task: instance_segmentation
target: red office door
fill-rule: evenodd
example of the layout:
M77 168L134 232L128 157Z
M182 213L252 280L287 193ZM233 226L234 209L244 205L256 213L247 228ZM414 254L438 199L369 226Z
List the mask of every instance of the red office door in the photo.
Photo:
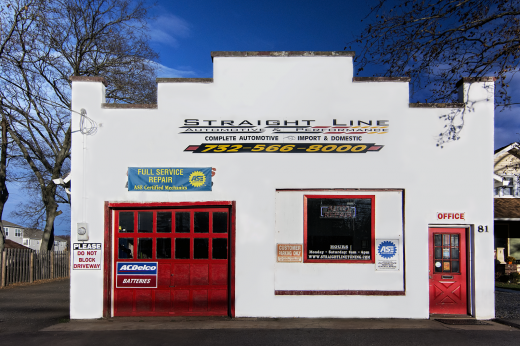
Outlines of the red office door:
M144 263L157 263L157 287L128 288L124 287L117 287L118 277L114 281L114 316L169 316L173 315L190 316L228 316L229 288L229 212L227 208L200 208L195 209L123 210L115 212L115 222L118 226L114 238L114 272L119 275L118 264L127 263L134 265ZM119 276L119 285L124 277L139 278L139 276Z
M430 306L430 313L435 314L467 314L467 288L466 265L466 230L463 228L429 228L429 284Z

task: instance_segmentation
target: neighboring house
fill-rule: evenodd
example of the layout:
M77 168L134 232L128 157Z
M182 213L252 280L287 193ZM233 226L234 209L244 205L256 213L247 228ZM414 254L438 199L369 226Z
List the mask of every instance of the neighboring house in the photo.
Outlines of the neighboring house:
M495 213L494 218L494 232L496 257L501 263L505 263L505 257L512 256L520 263L520 179L520 144L516 142L496 150L494 157L494 209Z
M43 237L43 231L37 229L27 228L24 232L23 241L23 245L24 245L34 250L40 250L42 235ZM53 250L58 252L67 250L67 240L62 238L58 236L54 236L54 246Z
M12 223L8 221L2 220L2 222L4 229L5 239L7 240L11 240L17 243L22 244L23 235L24 229L22 226Z
M18 243L8 239L6 239L4 244L4 248L7 249L11 248L20 249L24 249L31 250L31 249Z

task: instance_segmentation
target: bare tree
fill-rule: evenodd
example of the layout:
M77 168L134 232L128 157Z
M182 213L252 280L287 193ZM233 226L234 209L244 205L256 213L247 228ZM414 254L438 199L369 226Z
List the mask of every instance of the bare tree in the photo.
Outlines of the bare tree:
M158 57L148 44L147 27L148 12L143 1L119 0L52 0L30 10L34 21L33 28L23 35L23 26L16 26L15 33L17 48L3 58L0 74L0 107L9 117L9 134L19 149L28 169L32 174L25 182L34 194L41 196L41 204L32 203L32 213L26 215L37 221L38 217L45 220L44 233L41 246L41 250L50 250L53 244L55 219L62 213L58 209L60 202L71 202L52 180L61 177L70 167L71 126L70 117L71 107L70 95L71 87L70 76L103 76L108 81L107 102L140 103L156 102L154 62Z
M38 0L29 1L12 1L0 5L0 64L3 64L3 57L15 48L13 37L17 34L17 28L21 28L20 33L23 35L28 26L23 24L32 21L28 15L28 8L39 2ZM1 115L1 132L0 169L0 256L3 251L5 235L2 221L4 208L9 196L8 188L6 184L7 178L7 169L9 140L7 133L8 122L5 114L2 110Z
M496 106L509 106L513 104L508 89L511 80L519 70L518 61L520 54L520 0L469 0L397 1L379 0L367 17L370 22L359 37L349 44L361 45L362 49L357 59L358 73L368 65L380 64L385 71L382 76L411 76L412 95L416 96L426 90L431 96L429 101L442 102L453 102L456 92L454 85L462 76L476 77L494 76L498 79L495 95Z

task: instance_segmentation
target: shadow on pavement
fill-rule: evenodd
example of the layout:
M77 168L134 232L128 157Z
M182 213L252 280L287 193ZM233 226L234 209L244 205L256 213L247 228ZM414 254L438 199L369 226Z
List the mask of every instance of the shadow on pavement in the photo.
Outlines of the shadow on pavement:
M0 336L11 333L30 332L35 332L41 329L60 322L68 322L69 318L69 307L70 281L68 279L52 282L15 287L8 289L0 289Z

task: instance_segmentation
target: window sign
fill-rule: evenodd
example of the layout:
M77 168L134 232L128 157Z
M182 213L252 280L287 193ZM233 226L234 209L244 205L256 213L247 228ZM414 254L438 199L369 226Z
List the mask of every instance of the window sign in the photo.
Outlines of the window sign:
M277 244L277 262L302 262L302 244Z
M331 195L327 196L321 195L305 195L304 200L304 227L305 255L304 262L326 263L341 262L374 263L374 252L375 196L355 196Z

